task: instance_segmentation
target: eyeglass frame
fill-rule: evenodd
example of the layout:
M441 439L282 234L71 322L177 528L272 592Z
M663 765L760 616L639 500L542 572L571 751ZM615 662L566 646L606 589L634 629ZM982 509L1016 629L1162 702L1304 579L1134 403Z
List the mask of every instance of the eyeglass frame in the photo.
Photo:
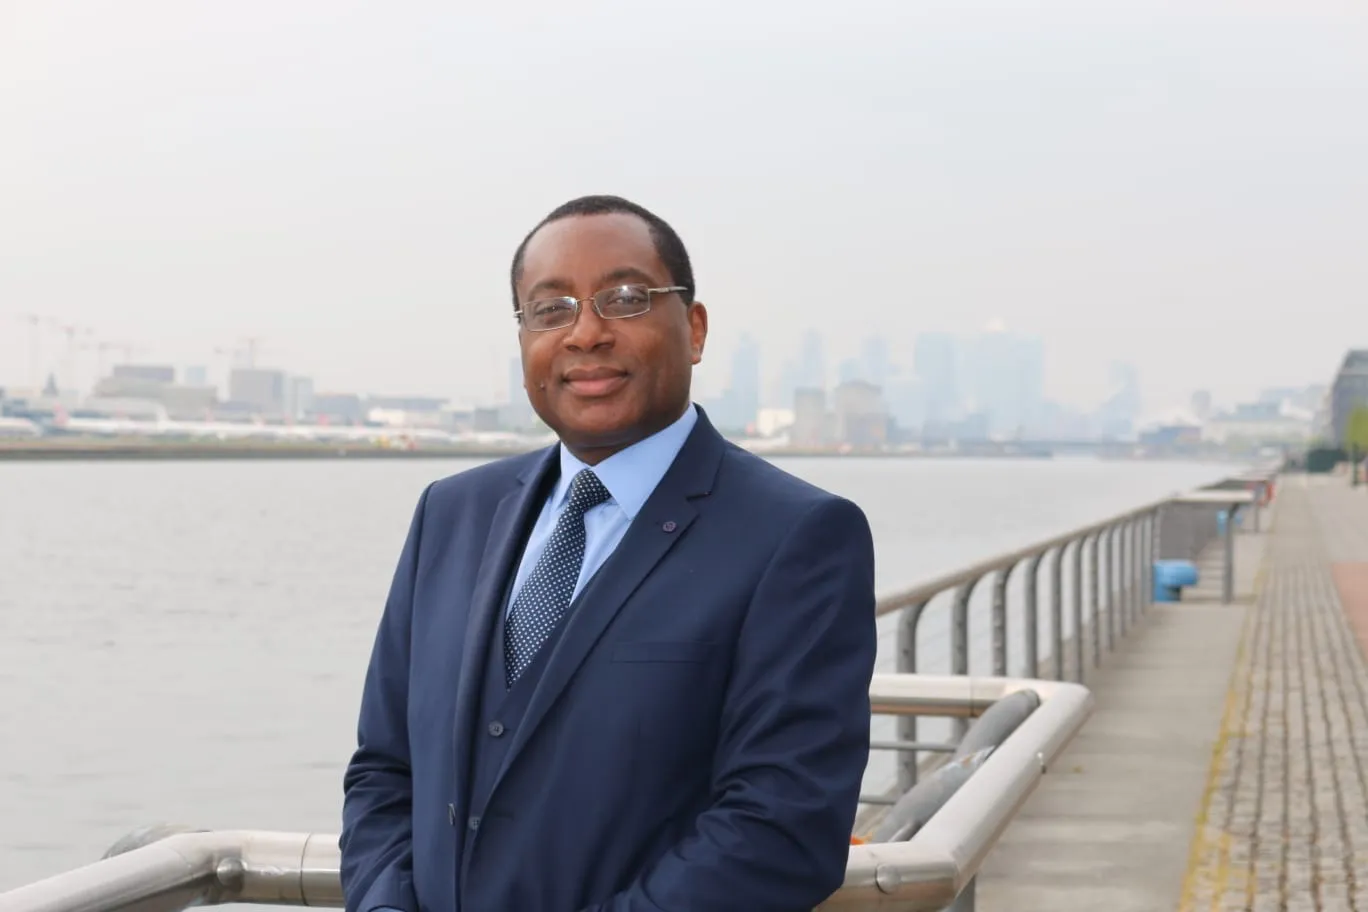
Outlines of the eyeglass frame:
M643 316L651 312L654 294L686 293L690 289L685 286L645 287L638 284L620 284L601 289L587 298L579 299L569 295L541 298L525 302L516 308L513 315L516 321L529 332L549 332L569 328L576 324L585 303L589 303L600 319L607 320L621 320ZM609 317L602 312L597 301L599 295L624 288L642 288L647 296L647 307L638 313ZM525 320L526 308L531 305L549 301L567 301L573 303L573 313L571 319L563 325L536 329L529 326Z

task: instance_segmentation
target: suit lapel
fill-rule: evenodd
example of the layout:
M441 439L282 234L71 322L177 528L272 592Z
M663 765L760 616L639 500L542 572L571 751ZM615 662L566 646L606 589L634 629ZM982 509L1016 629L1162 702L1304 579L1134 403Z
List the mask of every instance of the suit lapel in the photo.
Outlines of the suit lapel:
M468 749L473 739L469 736L475 725L487 657L491 648L491 631L497 627L498 614L503 605L507 584L515 569L514 564L535 514L543 504L545 488L543 482L557 463L558 448L553 446L518 478L518 483L499 501L490 524L484 551L476 572L465 636L457 689L453 736L455 740L457 767L463 777L459 783L459 793L464 801L468 784L464 777L468 767Z
M563 633L556 642L527 707L522 723L517 727L494 786L496 790L502 776L628 599L696 519L699 511L692 501L711 492L726 443L707 421L700 408L695 428L662 480L633 521L620 544L571 605Z

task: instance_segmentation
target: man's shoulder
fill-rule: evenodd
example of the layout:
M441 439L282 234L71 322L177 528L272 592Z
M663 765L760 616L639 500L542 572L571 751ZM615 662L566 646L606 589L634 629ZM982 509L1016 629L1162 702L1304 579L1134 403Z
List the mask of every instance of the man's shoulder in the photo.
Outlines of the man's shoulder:
M859 507L846 498L803 479L732 443L727 442L718 493L740 508L747 510L763 510L772 517L786 522L819 508L842 508L862 513Z
M548 448L496 459L440 478L429 485L426 496L427 510L439 510L469 506L486 501L497 503L519 479L534 471L548 456Z

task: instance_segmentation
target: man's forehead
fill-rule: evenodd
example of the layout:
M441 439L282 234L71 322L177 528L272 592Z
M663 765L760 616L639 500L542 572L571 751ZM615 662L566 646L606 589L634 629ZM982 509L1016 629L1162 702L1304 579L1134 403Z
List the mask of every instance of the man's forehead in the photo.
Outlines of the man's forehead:
M549 268L563 268L573 262L611 258L621 261L616 265L627 265L650 270L660 264L651 230L645 221L630 213L610 213L594 215L566 217L542 226L529 241L524 254L524 278L536 280L530 273Z

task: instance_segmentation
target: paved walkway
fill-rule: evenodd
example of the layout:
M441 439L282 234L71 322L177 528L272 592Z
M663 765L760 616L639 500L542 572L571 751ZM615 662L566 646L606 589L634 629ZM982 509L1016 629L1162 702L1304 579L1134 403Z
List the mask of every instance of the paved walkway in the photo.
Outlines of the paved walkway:
M1005 834L980 875L977 908L983 912L1062 912L1105 909L1109 912L1310 910L1368 912L1368 669L1353 631L1368 644L1368 498L1335 483L1284 478L1277 505L1263 525L1272 532L1237 537L1237 605L1224 606L1212 599L1156 606L1089 683L1097 696L1097 712Z
M1246 629L1212 768L1212 785L1201 812L1192 851L1192 867L1180 905L1181 910L1368 910L1368 667L1348 619L1368 617L1368 586L1346 586L1342 599L1334 580L1357 571L1368 558L1368 499L1328 480L1287 479L1278 509L1266 580Z

